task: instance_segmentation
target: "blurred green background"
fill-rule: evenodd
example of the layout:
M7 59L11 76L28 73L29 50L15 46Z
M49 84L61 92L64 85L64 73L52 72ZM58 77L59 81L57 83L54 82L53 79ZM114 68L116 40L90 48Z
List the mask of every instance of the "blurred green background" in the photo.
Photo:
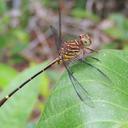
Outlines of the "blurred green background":
M49 27L51 25L55 27L58 31L58 14L57 10L58 6L58 1L56 0L53 1L47 0L0 0L0 93L2 94L1 98L4 94L4 90L9 87L12 80L19 74L26 69L31 69L37 65L43 64L46 65L48 64L47 60L49 61L54 59L57 55L56 48L56 44L54 40L55 35L53 35ZM107 0L109 1L101 0L61 0L60 5L62 16L62 32L63 40L73 39L78 36L82 33L89 33L91 36L93 41L92 48L97 49L109 48L112 49L128 49L128 7L127 9L128 1L126 0L121 1L117 0ZM46 100L55 84L58 79L58 74L62 73L63 67L58 66L58 67L55 66L42 75L39 81L39 86L39 90L36 103L29 114L28 127L32 127L37 120L39 119L41 112L44 108ZM37 72L39 69L37 66Z

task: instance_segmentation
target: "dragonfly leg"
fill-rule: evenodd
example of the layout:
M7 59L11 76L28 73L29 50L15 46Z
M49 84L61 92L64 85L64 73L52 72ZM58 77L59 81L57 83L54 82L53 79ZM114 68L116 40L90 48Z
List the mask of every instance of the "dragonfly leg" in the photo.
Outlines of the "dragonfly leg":
M92 56L88 57L92 59L93 59L99 62L100 62L102 61L97 58Z
M99 52L95 50L90 48L86 47L86 49L90 50L90 51L98 53Z
M111 81L109 77L103 72L98 68L85 60L81 59L79 61L90 66L91 67L92 67L102 74L102 75L110 81Z
M94 52L98 53L99 52L95 50L87 47L84 49L84 54L86 54L86 49L87 49L91 51L91 53ZM88 57L97 61L101 62L98 58L91 56Z

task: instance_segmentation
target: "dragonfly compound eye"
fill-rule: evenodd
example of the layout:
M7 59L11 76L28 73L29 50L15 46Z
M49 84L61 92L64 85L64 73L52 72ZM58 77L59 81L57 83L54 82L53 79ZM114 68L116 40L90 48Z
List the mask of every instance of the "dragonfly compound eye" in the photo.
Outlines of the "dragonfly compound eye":
M83 46L90 46L91 44L91 40L90 36L86 34L87 35L81 34L80 37L81 42L85 45Z

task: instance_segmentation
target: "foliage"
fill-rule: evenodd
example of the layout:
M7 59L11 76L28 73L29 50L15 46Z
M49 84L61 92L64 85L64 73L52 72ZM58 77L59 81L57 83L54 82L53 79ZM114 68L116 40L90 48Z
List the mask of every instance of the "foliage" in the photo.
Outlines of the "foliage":
M104 50L95 56L96 57L101 60L98 62L95 60L90 60L89 58L86 60L104 72L109 78L109 79L105 77L100 72L93 68L88 65L86 65L78 63L72 67L72 72L73 70L74 74L80 82L88 92L95 106L91 107L87 105L89 104L86 104L82 103L76 94L67 75L67 73L63 75L63 76L52 93L48 101L44 112L41 118L37 127L38 128L74 128L92 127L99 128L117 128L119 127L124 128L128 127L128 123L127 122L128 118L127 113L128 102L127 101L128 97L127 92L128 94L128 78L127 80L128 74L127 70L128 64L128 52L126 51L108 50Z
M77 63L72 66L72 70L75 76L86 89L93 103L93 107L86 104L82 103L76 94L72 85L68 77L67 72L62 76L56 87L53 91L48 101L44 112L43 113L38 125L36 126L39 128L45 127L45 128L49 127L51 128L55 126L57 128L74 127L86 127L84 126L101 128L106 127L115 127L113 128L122 127L127 127L127 105L128 107L127 100L127 71L126 69L128 65L127 59L128 59L128 51L108 50L103 50L94 56L100 60L100 61L93 60L88 56L87 61L104 72L108 77L106 77L97 70L87 65L81 63ZM0 123L0 127L5 128L11 127L15 128L23 128L27 126L27 122L29 118L34 106L37 105L37 101L36 101L38 94L40 91L40 84L43 83L47 84L47 78L44 74L43 80L41 76L32 81L29 85L23 88L22 91L14 95L0 110L0 116L1 118ZM42 69L43 65L40 65L36 67L28 70L19 75L11 84L3 95L7 94L11 90L17 86L23 81L31 76L38 70ZM33 127L36 124L30 123ZM41 88L45 85L43 84ZM46 90L46 84L45 87Z
M128 28L128 19L123 16L124 15L118 14L114 14L110 16L110 20L114 21L115 26L111 26L113 27L107 29L106 32L110 34L112 36L121 40L128 40L128 30L127 32Z
M13 97L9 99L7 103L3 104L5 105L0 108L0 119L1 117L0 123L0 127L5 128L23 128L27 126L27 123L28 121L31 117L32 110L34 109L34 106L38 107L40 106L36 106L40 104L37 101L37 98L41 88L44 89L44 83L45 85L45 92L48 85L49 84L45 84L44 78L45 80L46 76L44 73L43 76L41 75L37 78L35 79L26 86L19 92L13 96ZM14 79L5 91L4 91L2 96L0 97L2 98L3 95L4 97L6 93L7 94L12 90L17 87L24 81L31 76L44 67L44 64L42 64L35 67L28 69L16 77L16 79ZM43 107L43 103L40 107L42 108ZM45 94L46 96L46 91Z
M79 8L75 8L77 9L73 9L71 13L72 15L73 16L77 18L86 18L90 19L94 21L98 21L99 19L97 16L92 13L88 11L83 10Z
M78 63L72 67L74 74L87 89L91 97L94 102L95 108L91 108L87 105L81 103L72 86L66 72L58 82L56 87L49 99L45 109L45 101L51 92L51 88L60 76L60 71L57 67L57 70L51 70L29 83L30 86L26 86L22 91L13 96L0 110L0 127L3 128L26 128L24 127L32 128L36 127L36 122L40 116L42 110L42 117L37 127L48 127L52 128L52 126L61 127L75 127L79 125L78 127L83 127L84 123L88 123L87 125L91 127L119 127L124 128L128 127L126 111L127 105L127 97L125 91L127 94L127 52L123 51L108 50L104 50L95 56L102 60L101 63L88 58L87 60L102 70L111 78L112 82L108 82L106 78L94 69L86 65ZM53 38L52 38L48 29L49 24L55 26L57 29L58 23L58 15L57 11L58 7L58 0L53 1L49 0L25 1L27 0L0 0L0 84L1 98L7 94L25 80L44 67L45 64L38 65L34 68L30 67L32 63L36 63L43 62L47 59L55 58L55 55L52 51L54 47ZM123 7L124 11L117 10L118 14L116 12L109 10L112 6L107 7L113 1L107 1L107 4L100 0L95 1L87 8L86 2L92 2L88 0L70 0L68 1L61 1L61 7L63 15L62 20L62 28L63 30L62 35L67 35L67 39L74 39L75 36L83 32L89 32L93 38L94 46L100 43L99 47L113 49L124 49L128 50L128 20L124 13L127 7ZM108 24L104 24L104 30L100 25L104 19L99 15L105 15L107 21L112 22L111 27L106 27ZM25 72L21 73L18 71L26 70L24 69L29 68ZM110 42L104 43L107 37ZM116 4L119 5L120 1L116 0ZM104 84L108 85L112 87L101 86ZM103 8L102 4L107 5ZM101 7L99 11L95 10ZM98 102L99 99L104 102ZM104 119L102 123L100 118ZM120 6L113 5L116 7L122 7ZM126 2L121 2L125 5ZM46 43L45 38L48 38ZM47 120L48 124L44 121ZM108 14L111 14L108 18Z
M0 88L2 89L6 87L11 81L15 76L16 78L17 72L17 71L11 67L5 64L0 63Z
M6 11L7 7L4 1L5 0L0 0L0 15L1 15Z
M105 30L106 33L114 39L114 41L113 41L109 44L103 47L108 48L113 48L122 49L126 49L127 51L128 47L128 30L127 32L128 28L128 19L124 16L121 14L112 14L109 18L109 20L113 22L113 25L110 27L106 29Z

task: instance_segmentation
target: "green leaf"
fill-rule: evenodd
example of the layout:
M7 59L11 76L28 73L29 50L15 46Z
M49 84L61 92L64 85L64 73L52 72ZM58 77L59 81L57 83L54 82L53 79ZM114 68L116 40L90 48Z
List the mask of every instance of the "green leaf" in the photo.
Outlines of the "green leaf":
M5 1L4 0L0 0L0 14L1 16L4 12L5 13L6 10L7 12L7 7Z
M128 51L108 50L103 50L94 56L100 60L99 62L88 57L87 61L104 72L109 78L109 79L102 74L94 68L88 65L82 64L79 62L72 66L72 70L74 75L88 92L88 94L94 104L92 108L87 104L83 103L78 97L75 92L66 72L58 83L57 86L50 97L47 103L46 107L38 124L36 128L127 128L128 126Z
M24 87L7 101L0 109L0 127L3 128L25 128L27 124L27 122L29 118L33 108L36 102L37 97L39 93L39 89L41 84L41 76L39 76L31 81L28 85ZM33 68L31 68L22 73L23 74L18 75L16 79L12 81L12 82L9 87L4 93L2 97L6 95L4 94L7 94L17 87L22 83L44 67L44 65L40 65Z
M93 14L88 11L83 10L79 8L75 8L77 9L73 9L71 13L73 16L79 19L86 18L90 19L97 22L99 20L97 16Z
M11 67L8 66L8 65L0 63L0 88L2 88L7 87L5 86L9 84L9 83L17 74L16 70Z
M128 30L127 32L128 28L128 22L127 18L124 18L126 17L120 14L113 14L108 18L114 22L114 26L111 27L106 29L105 32L106 32L115 38L122 40L127 40L128 38Z

